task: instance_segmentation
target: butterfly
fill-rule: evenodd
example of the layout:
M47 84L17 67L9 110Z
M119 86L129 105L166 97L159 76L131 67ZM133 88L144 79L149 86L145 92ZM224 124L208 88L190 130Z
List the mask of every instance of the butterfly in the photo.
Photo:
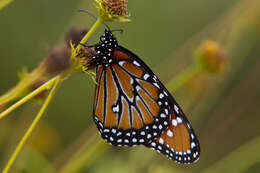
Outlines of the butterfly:
M115 146L131 146L142 145L154 149L179 163L191 163L198 160L200 153L200 144L190 124L182 110L173 97L148 66L135 54L119 45L111 30L106 29L99 42L94 47L96 55L92 56L89 65L96 68L96 80L97 84L95 90L93 117L96 125L102 137L109 143Z

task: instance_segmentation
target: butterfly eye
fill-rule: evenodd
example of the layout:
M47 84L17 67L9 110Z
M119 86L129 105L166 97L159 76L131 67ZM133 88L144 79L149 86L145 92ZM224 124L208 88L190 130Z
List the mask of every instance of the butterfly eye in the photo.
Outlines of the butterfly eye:
M101 42L96 45L101 45L103 49L96 47L100 52L96 58L102 60L102 63L96 64L96 79L97 83L95 91L94 108L94 120L103 138L108 142L115 146L129 146L142 145L156 150L179 163L192 163L199 159L200 151L200 146L197 138L189 122L183 112L174 99L157 77L143 61L130 51L118 45L111 32L108 31L105 35L100 37ZM104 43L104 40L109 41Z

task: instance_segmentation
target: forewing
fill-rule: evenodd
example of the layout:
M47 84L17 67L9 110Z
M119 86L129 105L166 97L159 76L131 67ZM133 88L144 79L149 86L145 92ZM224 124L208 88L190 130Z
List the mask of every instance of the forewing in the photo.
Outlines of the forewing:
M160 90L159 83L156 76L140 64L138 62L133 56L129 55L123 51L117 50L114 53L114 64L106 66L97 66L97 81L95 101L96 106L94 108L94 119L103 138L113 145L119 146L124 145L124 146L141 145L139 144L148 145L154 139L157 137L168 127L170 119L169 112L169 107L164 103L168 104L166 100L165 94Z

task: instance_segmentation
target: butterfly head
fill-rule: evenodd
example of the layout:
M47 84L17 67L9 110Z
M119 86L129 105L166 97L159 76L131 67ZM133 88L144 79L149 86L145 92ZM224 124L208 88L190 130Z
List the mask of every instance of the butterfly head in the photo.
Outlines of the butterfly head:
M100 40L99 45L103 48L112 49L112 50L118 46L117 40L116 39L113 35L112 31L111 30L107 30L107 28L104 32L104 33L100 38Z

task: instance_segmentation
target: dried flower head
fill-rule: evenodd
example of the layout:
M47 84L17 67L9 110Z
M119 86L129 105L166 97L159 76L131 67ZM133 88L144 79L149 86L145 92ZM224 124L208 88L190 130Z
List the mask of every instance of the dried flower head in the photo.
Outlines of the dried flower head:
M126 16L127 14L127 1L123 0L103 0L102 3L103 6L106 6L111 9L111 11L115 14L119 16Z
M223 51L220 47L220 46L217 42L206 40L208 41L204 41L196 52L197 54L198 60L202 68L206 71L212 73L221 73L225 69L226 63L226 57Z
M39 68L44 68L47 74L53 75L58 74L66 70L70 67L70 63L71 49L66 45L61 45L63 46L58 46L53 49L46 57L40 65Z
M97 6L99 14L99 15L104 21L108 21L117 20L121 22L126 22L131 20L127 19L128 15L127 14L127 1L125 0L94 0L96 1L98 5Z
M72 56L73 69L76 71L80 72L84 72L85 74L88 70L92 70L94 68L91 64L91 61L94 59L91 57L96 56L96 53L94 49L92 48L86 47L82 47L78 52L76 55L77 56Z

